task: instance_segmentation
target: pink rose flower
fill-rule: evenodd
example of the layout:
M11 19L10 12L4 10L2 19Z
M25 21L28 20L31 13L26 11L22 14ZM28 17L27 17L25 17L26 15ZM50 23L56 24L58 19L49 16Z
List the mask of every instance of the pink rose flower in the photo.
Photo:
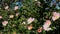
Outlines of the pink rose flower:
M16 10L20 7L17 6L15 6L14 10Z
M16 13L16 16L20 15L18 14L20 13Z
M37 32L40 33L41 33L43 28L41 27L39 28L38 28Z
M28 23L29 24L33 22L34 20L35 19L30 17L27 21Z
M43 26L43 29L47 31L50 30L52 29L48 27L51 25L51 21L50 20L46 20L46 21Z
M2 16L0 16L0 19L2 19Z
M34 27L31 25L30 25L28 26L28 30L30 30Z
M54 12L53 13L52 20L54 21L58 19L59 19L60 15L60 13Z
M46 31L52 30L52 28L44 28L45 32Z
M3 21L2 24L4 26L6 26L8 23L8 21Z

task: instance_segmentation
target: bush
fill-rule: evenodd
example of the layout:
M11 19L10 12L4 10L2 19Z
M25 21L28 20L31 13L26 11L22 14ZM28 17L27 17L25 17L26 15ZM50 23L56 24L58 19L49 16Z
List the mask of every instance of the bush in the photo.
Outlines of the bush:
M0 34L59 34L59 29L60 25L59 27L60 23L59 24L60 20L60 11L59 8L60 10L59 5L59 1L50 0L52 1L48 0L44 1L45 0L0 0Z

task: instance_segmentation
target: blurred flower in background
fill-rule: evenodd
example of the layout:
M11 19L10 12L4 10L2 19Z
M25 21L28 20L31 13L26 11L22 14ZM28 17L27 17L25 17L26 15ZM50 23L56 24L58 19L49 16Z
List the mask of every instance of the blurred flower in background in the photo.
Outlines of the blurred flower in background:
M60 3L59 1L56 5L56 8L59 9L60 9Z
M28 26L28 30L30 30L34 27L31 25L30 25Z
M19 13L16 13L16 16L19 16Z
M50 7L54 6L54 4L56 9L60 9L60 0L58 3L57 0L52 0L50 4Z
M22 24L26 24L26 22L22 22Z
M50 20L46 20L46 22L44 22L43 29L47 31L52 30L50 27L51 23L51 21Z
M60 13L54 12L53 13L52 20L54 21L58 19L59 19L60 15Z
M41 27L39 27L37 31L39 33L41 33L43 28Z
M27 21L29 25L31 23L34 21L34 18L30 17L30 19L29 17Z
M8 10L9 6L5 6L5 10Z
M15 8L15 10L18 9L14 7L19 7L18 8L19 10L22 6L22 2L16 2L14 3L13 3L10 5L12 9Z
M15 4L19 6L23 5L22 4L22 2L16 2Z
M8 23L8 21L3 21L2 24L4 26L6 26Z
M16 6L15 5L14 10L16 10L20 7Z
M39 0L34 0L37 1Z
M2 16L0 16L0 19L2 19Z
M50 4L50 8L51 7L55 4L56 6L56 0L52 0Z
M9 15L9 18L14 18L14 15Z

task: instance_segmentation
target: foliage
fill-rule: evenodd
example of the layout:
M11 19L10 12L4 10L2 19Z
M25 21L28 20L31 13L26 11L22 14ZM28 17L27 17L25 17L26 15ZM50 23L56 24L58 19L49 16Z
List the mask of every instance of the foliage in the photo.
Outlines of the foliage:
M60 18L57 19L57 20L53 21L52 16L54 15L51 13L56 12L60 14L60 10L58 8L57 9L55 4L52 4L52 6L50 5L51 1L38 0L36 1L36 0L23 0L24 1L20 0L19 2L18 0L2 0L0 1L0 34L59 34L59 27L60 27ZM43 29L43 26L46 20L50 20L51 21L51 25L49 27L51 27L52 28L52 30L46 31ZM28 24L29 23L28 20L30 17L32 21L32 23ZM42 29L41 28L42 32L38 32L39 27L42 27ZM6 23L2 24L4 21L7 21L8 22L6 25L6 26L4 25ZM31 27L34 27L31 30L28 29L28 25L29 27L31 26ZM18 7L16 10L14 10L17 5ZM8 8L7 9L5 9L8 6ZM2 15L2 18L1 18ZM18 14L17 13L18 13ZM17 14L17 15L16 15ZM10 16L9 15L10 15ZM12 16L11 15L12 15ZM11 16L11 17L10 16Z

